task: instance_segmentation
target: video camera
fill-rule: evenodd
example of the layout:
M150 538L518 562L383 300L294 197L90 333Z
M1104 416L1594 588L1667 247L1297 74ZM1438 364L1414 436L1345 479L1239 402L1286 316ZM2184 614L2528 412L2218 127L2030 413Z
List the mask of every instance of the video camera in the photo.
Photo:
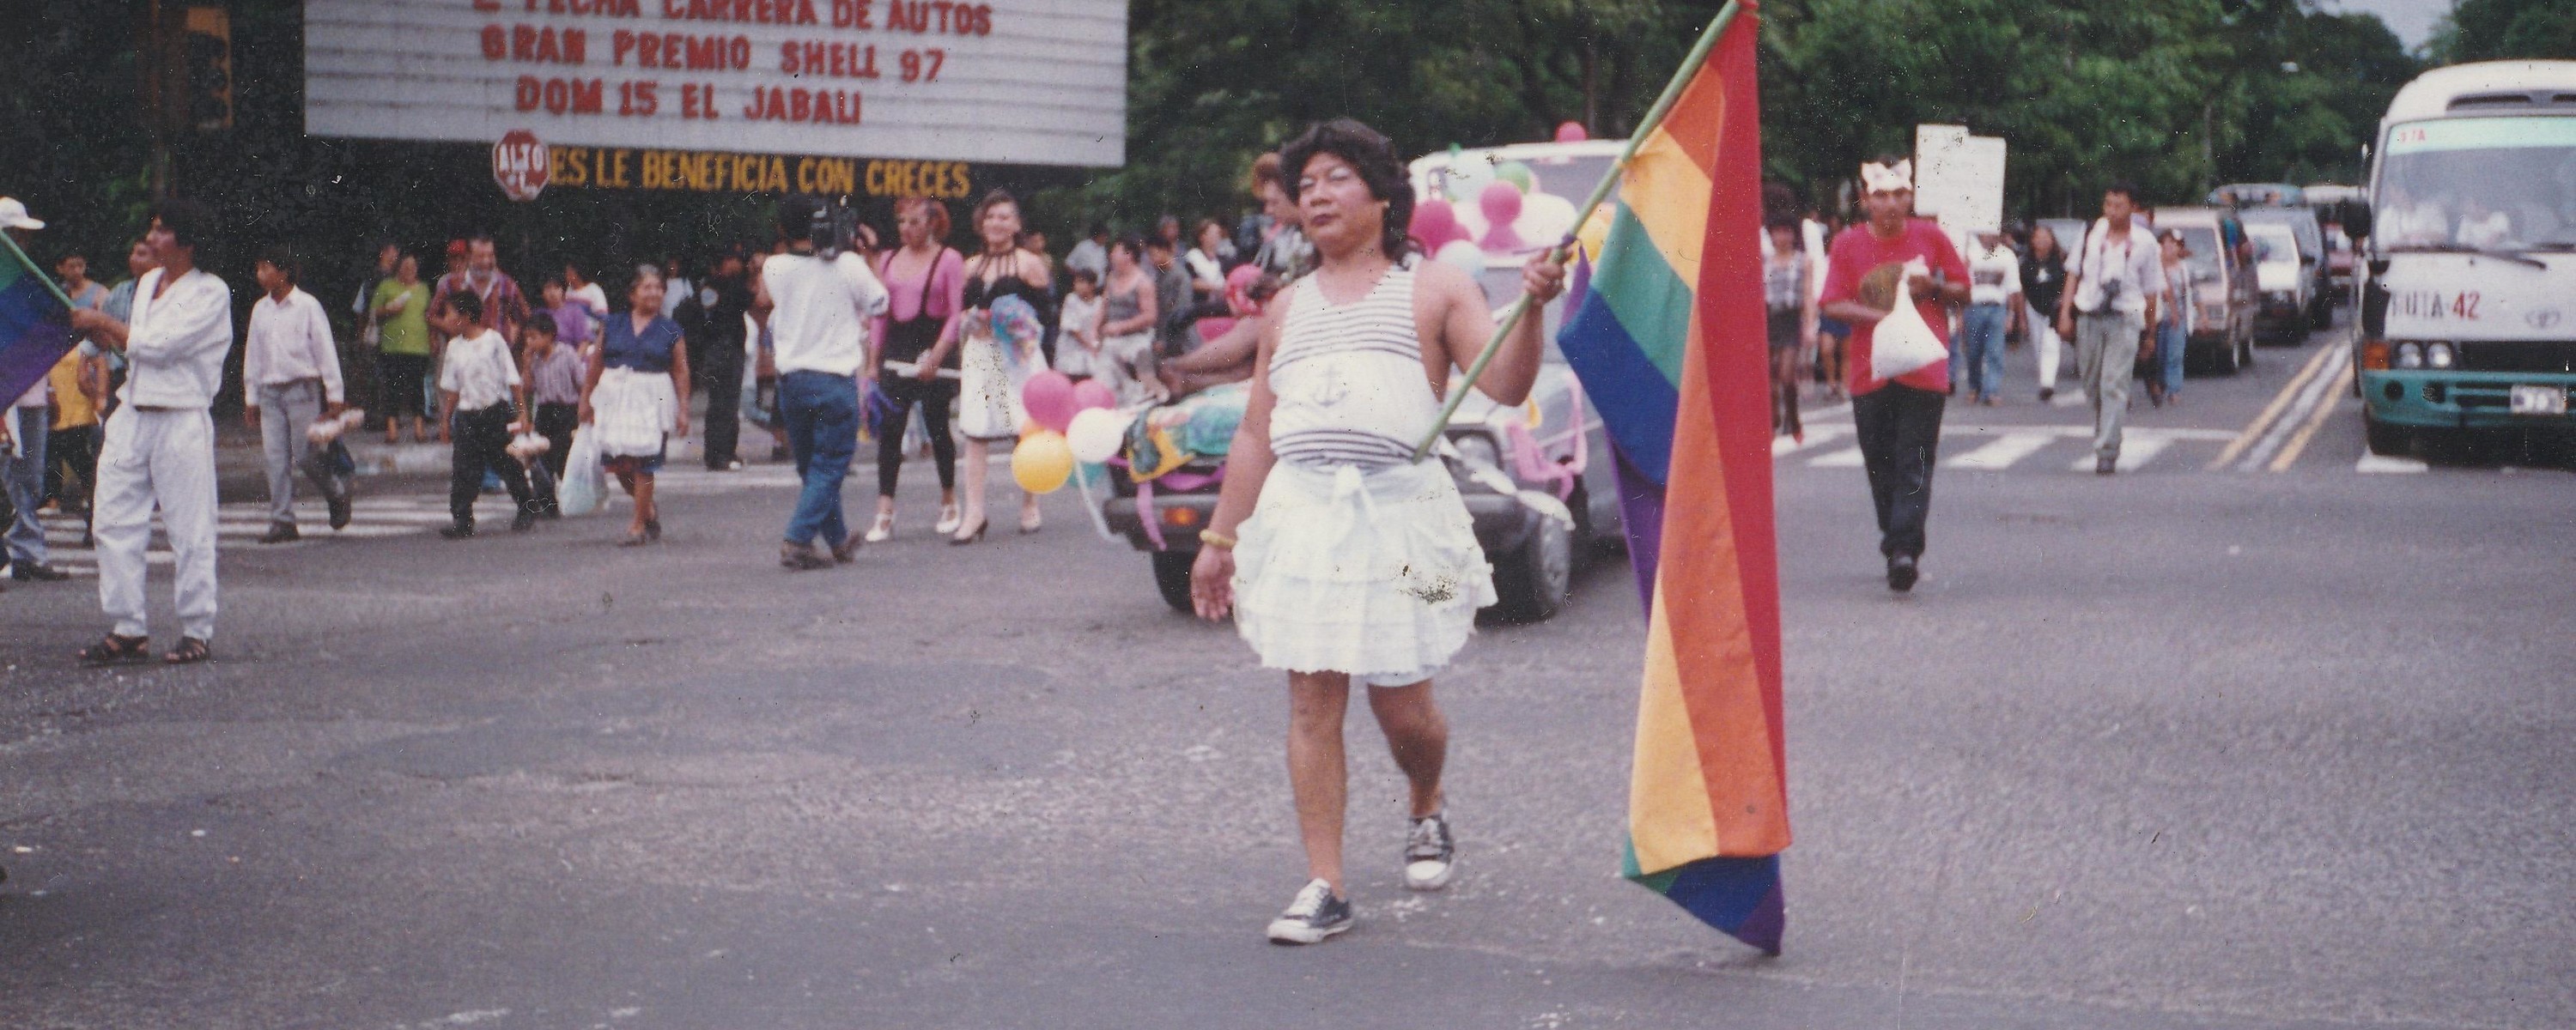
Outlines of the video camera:
M827 261L834 260L842 253L853 249L860 220L858 211L842 200L826 200L815 209L809 230L809 237L818 256Z

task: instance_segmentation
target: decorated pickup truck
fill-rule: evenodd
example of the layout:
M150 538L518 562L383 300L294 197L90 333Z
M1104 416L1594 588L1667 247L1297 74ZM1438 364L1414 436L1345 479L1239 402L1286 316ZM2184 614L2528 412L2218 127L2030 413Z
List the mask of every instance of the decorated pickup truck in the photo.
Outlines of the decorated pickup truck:
M1552 616L1569 594L1575 564L1585 556L1622 539L1615 481L1602 423L1554 342L1566 301L1562 296L1542 311L1548 353L1527 403L1508 407L1473 393L1448 427L1437 455L1456 480L1495 575L1500 616L1526 622ZM1498 311L1518 299L1523 264L1574 227L1574 205L1615 158L1620 144L1576 142L1451 151L1417 160L1412 166L1420 207L1449 239L1437 259L1472 269ZM1128 448L1106 466L1105 525L1148 555L1160 595L1177 611L1190 611L1189 578L1198 547L1197 533L1212 514L1224 474L1225 455L1249 394L1244 383L1211 389L1148 412L1130 428ZM1426 219L1417 212L1417 236Z

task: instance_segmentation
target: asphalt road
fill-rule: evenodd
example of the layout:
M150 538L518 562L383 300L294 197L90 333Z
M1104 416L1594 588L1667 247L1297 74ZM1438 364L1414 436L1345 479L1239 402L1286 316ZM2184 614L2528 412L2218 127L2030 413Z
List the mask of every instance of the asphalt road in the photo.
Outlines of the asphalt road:
M1555 621L1487 628L1439 688L1456 730L1450 790L1465 866L1451 891L1419 897L1399 889L1400 783L1365 715L1354 717L1353 881L1361 928L1317 949L1276 949L1259 932L1302 879L1281 759L1282 691L1229 633L1164 610L1139 555L1090 537L1070 492L1049 500L1046 531L955 550L929 538L930 493L909 485L902 535L844 570L789 576L772 558L789 493L775 470L671 477L663 548L618 550L608 517L453 543L430 535L438 500L376 495L355 538L224 550L219 662L187 671L82 671L64 658L101 629L89 583L11 585L0 609L0 1026L15 1027L1757 1027L2557 1027L2576 1023L2576 809L2568 474L2487 466L2392 469L2362 461L2358 415L2340 394L2274 411L2299 420L2249 472L2254 439L2217 461L2306 369L2309 349L2267 349L2243 377L2195 379L2179 409L2138 408L2130 474L2080 473L2082 407L1952 407L1922 587L1902 598L1882 587L1861 472L1838 461L1830 410L1778 460L1793 814L1787 955L1763 960L1615 876L1643 627L1623 564L1596 562Z

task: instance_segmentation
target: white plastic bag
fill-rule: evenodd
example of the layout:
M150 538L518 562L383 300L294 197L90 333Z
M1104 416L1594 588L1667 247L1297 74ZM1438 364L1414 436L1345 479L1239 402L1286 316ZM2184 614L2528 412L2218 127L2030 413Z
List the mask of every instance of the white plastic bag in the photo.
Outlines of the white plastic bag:
M1919 257L1907 263L1904 276L1898 284L1894 311L1878 323L1872 334L1871 379L1888 380L1949 360L1949 352L1922 316L1907 285L1914 275L1929 274L1926 264Z
M598 445L591 427L583 426L576 430L567 454L565 473L557 488L557 502L564 515L586 515L599 509L605 500L606 480Z

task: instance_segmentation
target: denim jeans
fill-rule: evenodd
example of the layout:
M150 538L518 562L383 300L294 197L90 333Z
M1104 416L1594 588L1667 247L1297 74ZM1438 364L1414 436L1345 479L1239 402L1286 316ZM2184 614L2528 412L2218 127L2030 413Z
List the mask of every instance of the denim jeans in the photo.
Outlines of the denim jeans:
M799 369L782 375L779 380L780 407L787 426L790 447L803 487L783 538L790 544L809 547L819 536L827 546L839 548L849 537L840 492L856 447L860 416L856 383L854 377Z
M2007 308L2001 304L1978 304L1968 307L1964 313L1960 347L1953 353L1953 383L1966 385L1978 400L2000 394L2004 369L2005 336L2009 321Z
M25 456L13 457L10 449L0 449L0 479L4 479L7 496L15 515L5 531L7 557L12 561L42 566L47 560L46 540L38 512L44 497L44 475L51 415L46 407L0 407L0 415L11 419L10 429Z
M2160 323L2157 329L2156 346L2164 393L2167 398L2178 397L2184 382L2184 363L2187 347L2187 334L2181 321L2177 319Z

